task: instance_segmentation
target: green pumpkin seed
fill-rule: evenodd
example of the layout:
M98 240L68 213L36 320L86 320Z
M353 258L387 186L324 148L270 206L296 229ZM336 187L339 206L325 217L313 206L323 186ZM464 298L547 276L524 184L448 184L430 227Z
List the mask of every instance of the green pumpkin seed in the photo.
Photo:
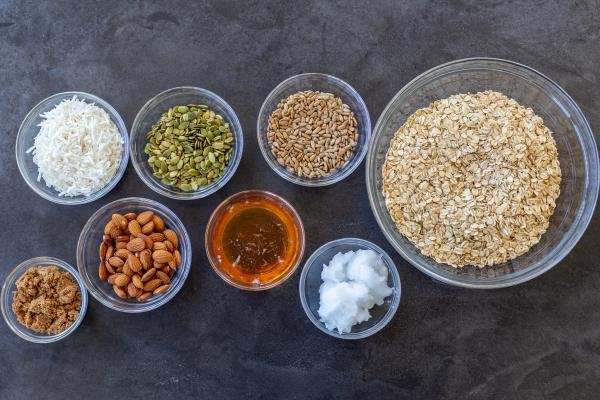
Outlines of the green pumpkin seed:
M224 122L223 117L211 110L205 105L188 104L174 107L166 111L146 135L148 141L143 151L148 155L148 163L152 169L155 176L164 184L176 187L183 191L194 191L213 182L223 175L231 157L233 144L235 139L228 123Z

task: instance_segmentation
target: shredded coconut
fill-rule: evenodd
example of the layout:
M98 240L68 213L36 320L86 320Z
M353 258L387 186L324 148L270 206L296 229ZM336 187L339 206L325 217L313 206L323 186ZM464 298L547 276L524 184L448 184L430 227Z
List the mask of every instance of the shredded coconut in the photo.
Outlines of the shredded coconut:
M92 103L87 103L75 96L71 99L64 100L53 109L40 115L43 120L39 125L40 129L34 141L34 146L27 150L27 154L33 152L33 161L38 167L38 182L43 178L48 187L52 187L59 192L59 196L88 196L104 187L115 174L121 161L124 142L116 126L106 111Z

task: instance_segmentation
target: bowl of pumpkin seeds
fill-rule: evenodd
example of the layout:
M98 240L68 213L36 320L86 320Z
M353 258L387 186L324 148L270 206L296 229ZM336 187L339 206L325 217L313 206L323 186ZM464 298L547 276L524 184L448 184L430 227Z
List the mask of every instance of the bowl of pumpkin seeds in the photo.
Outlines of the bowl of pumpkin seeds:
M194 87L176 87L160 93L148 101L141 109L135 118L130 135L130 157L137 174L148 187L158 193L174 199L192 200L205 197L220 189L231 179L239 164L243 149L243 135L240 123L233 109L219 96L205 89Z

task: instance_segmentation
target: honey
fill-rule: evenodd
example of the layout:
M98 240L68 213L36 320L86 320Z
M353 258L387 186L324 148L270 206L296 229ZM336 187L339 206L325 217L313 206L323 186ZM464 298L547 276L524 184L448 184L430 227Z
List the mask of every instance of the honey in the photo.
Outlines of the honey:
M256 191L240 192L227 200L214 212L207 228L206 241L207 252L214 268L221 276L235 286L253 290L265 289L273 286L291 274L301 259L304 243L304 235L301 222L294 209L282 199L268 192Z

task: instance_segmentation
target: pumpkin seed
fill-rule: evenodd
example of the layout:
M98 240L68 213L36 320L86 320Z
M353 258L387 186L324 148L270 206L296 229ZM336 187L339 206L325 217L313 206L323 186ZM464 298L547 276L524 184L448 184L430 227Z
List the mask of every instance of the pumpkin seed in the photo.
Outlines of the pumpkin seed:
M188 104L173 107L162 114L159 120L146 135L148 141L143 151L149 156L147 161L156 177L165 184L176 187L183 191L194 191L215 181L222 176L230 160L235 139L228 123L224 122L223 117L211 110L205 105Z

